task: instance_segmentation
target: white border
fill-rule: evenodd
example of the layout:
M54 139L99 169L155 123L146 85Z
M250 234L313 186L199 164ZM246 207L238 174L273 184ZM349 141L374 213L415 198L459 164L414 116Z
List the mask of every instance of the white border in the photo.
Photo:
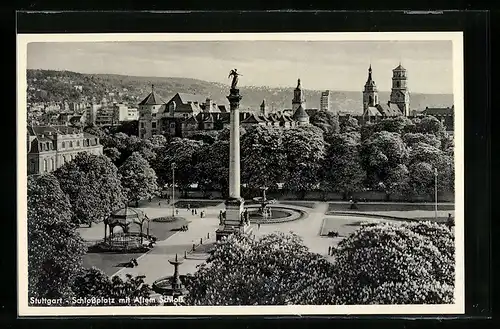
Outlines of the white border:
M464 314L465 310L464 252L464 126L463 117L464 111L463 32L418 32L372 33L357 32L353 33L242 33L146 34L17 34L17 154L18 170L17 174L18 250L18 316L59 316L134 315L174 315L178 316L213 315L336 315L363 314ZM27 57L27 43L32 42L63 42L144 41L226 41L224 40L319 41L414 41L448 40L453 42L453 87L455 114L455 210L456 225L455 229L456 265L455 304L449 305L387 305L349 306L327 305L287 306L190 306L176 307L172 306L104 307L28 307L27 252L27 229L26 225L27 213L27 184L26 137L27 83L26 79Z

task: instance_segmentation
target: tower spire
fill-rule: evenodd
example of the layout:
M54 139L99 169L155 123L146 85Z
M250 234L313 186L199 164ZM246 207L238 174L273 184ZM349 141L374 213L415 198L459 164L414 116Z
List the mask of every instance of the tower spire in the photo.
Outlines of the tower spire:
M297 85L297 89L300 89L301 87L301 81L299 77Z
M154 92L154 84L152 84L151 87L151 92Z

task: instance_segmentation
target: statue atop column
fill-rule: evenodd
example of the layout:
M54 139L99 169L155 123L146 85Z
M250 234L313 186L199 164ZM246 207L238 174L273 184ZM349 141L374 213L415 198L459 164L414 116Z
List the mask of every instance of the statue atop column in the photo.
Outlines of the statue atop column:
M237 69L234 69L230 71L228 78L232 77L231 89L237 89L238 77L239 76L241 76L241 74L237 73Z

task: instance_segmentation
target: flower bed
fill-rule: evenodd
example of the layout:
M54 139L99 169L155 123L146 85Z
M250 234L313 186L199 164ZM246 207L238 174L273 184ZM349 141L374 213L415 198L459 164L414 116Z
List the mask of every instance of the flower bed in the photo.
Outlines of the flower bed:
M176 216L175 217L171 216L167 216L165 217L160 217L152 219L152 221L157 222L169 222L169 223L181 220L185 220L185 218Z

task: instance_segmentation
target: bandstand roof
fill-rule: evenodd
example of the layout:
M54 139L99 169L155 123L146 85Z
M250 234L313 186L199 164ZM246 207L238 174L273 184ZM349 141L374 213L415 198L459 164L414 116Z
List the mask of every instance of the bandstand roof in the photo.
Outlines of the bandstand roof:
M128 225L134 223L138 224L142 224L147 217L142 210L126 207L116 211L109 216L108 221L108 225Z

